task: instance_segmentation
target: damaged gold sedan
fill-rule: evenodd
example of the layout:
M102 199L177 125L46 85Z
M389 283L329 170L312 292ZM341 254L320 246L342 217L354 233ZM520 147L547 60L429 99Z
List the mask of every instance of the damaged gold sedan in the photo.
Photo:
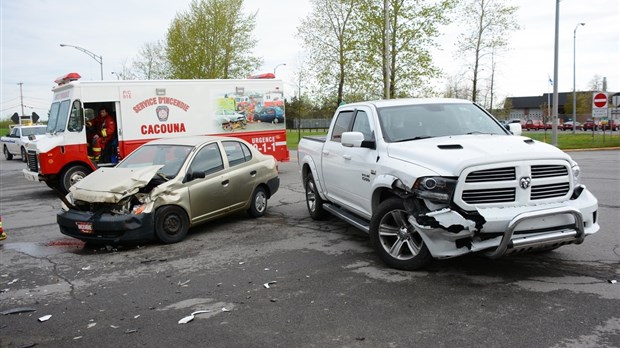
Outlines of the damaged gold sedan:
M260 217L266 213L268 199L280 188L276 161L272 156L263 154L246 142L237 138L205 136L155 140L138 148L115 167L98 169L71 187L70 191L63 200L62 211L58 213L57 218L61 233L87 242L110 243L156 239L164 243L175 243L184 239L190 227L232 213L246 210L251 217Z

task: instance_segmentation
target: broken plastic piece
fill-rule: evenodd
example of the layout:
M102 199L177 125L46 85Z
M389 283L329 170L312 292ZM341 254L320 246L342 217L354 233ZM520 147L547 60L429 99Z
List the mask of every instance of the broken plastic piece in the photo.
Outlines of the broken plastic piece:
M187 287L187 284L192 280L188 280L184 282L179 281L177 285L181 287Z
M208 310L200 310L198 311L192 312L190 315L183 318L178 321L178 324L184 324L189 322L193 320L197 314L206 313L211 312Z
M89 266L84 267L80 268L85 271L92 269L91 268L90 264Z
M17 307L19 308L15 308L7 310L0 312L0 314L6 315L11 314L15 314L28 312L32 312L36 311L36 309L28 307Z
M51 315L46 315L44 316L43 316L39 318L38 319L39 322L44 322L48 320L53 316Z
M97 323L89 323L87 327L89 329L97 325L95 324Z
M223 309L222 307L222 311L225 312L230 312L231 310L224 307Z
M137 329L128 329L123 333L128 334L137 332Z
M15 279L14 279L11 281L7 283L7 285L11 285L15 283L20 279L17 278Z
M265 289L266 288L269 289L271 284L275 284L278 282L274 281L271 281L264 284Z
M616 284L617 282L617 280L608 280L608 282L612 284Z

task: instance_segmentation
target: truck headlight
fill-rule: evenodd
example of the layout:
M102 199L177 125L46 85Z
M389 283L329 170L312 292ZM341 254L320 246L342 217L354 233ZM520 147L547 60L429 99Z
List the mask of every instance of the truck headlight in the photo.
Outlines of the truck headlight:
M577 163L573 163L572 168L571 166L573 177L575 187L576 186L581 184L581 171L579 166Z
M429 200L435 202L446 203L450 203L451 199L456 187L457 179L448 177L422 177L417 179L413 186L413 192L420 198Z

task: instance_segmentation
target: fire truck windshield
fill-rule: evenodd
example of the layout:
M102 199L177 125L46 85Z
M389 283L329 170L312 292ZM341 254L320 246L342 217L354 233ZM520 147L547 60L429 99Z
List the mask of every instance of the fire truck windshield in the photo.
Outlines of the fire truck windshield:
M65 101L56 102L52 103L50 110L48 121L47 130L48 133L64 132L66 126L70 105L70 100L63 100Z

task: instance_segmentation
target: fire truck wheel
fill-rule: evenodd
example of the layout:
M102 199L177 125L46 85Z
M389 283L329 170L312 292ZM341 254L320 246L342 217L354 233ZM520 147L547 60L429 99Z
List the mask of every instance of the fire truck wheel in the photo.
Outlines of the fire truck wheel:
M60 185L59 189L65 193L68 193L71 186L78 182L91 173L91 169L81 165L76 165L66 169L61 176Z
M7 147L6 148L6 144L3 148L4 155L6 160L12 160L13 156L9 151Z

